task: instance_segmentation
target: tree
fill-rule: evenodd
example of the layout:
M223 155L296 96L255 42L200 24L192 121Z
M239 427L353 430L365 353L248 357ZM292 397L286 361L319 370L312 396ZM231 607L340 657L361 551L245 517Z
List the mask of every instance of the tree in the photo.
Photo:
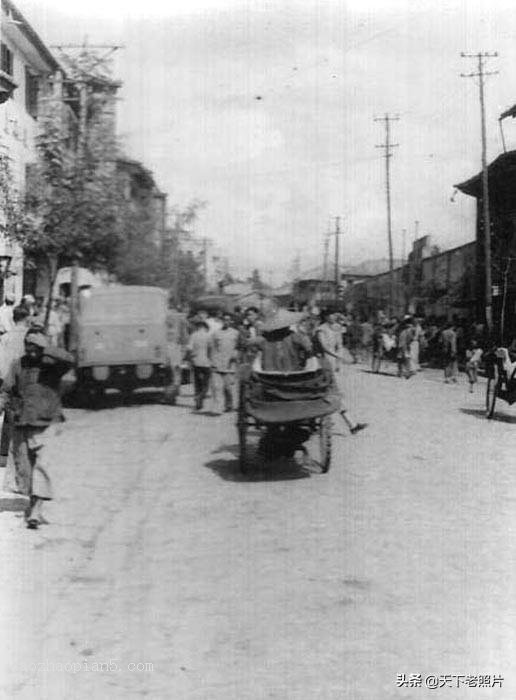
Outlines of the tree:
M198 262L191 251L182 251L180 248L177 253L177 268L176 272L177 278L177 290L175 302L180 305L189 304L203 293L204 289L204 278Z
M79 148L69 147L69 133L63 127L61 119L62 103L49 102L49 107L41 119L41 128L36 143L38 159L29 172L26 193L26 209L17 228L11 233L29 255L46 260L50 271L51 288L58 267L76 262L92 269L112 269L120 241L120 211L122 199L114 165L116 145L111 128L106 122L101 105L92 95L88 103L88 125Z
M155 285L168 289L175 304L182 305L190 303L204 291L204 279L199 261L193 253L183 249L182 237L191 240L185 226L191 226L195 220L198 210L206 204L195 199L182 210L179 206L173 207L174 227L167 232L166 240L163 245L157 245L154 239L155 225L152 210L142 207L135 211L128 206L123 213L123 239L119 245L115 266L115 273L120 281L125 284Z

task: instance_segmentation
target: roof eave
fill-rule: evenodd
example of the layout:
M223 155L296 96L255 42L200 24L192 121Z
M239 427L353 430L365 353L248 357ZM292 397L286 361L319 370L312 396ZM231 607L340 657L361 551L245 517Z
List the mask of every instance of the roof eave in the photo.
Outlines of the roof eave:
M4 3L7 7L14 21L20 30L30 42L48 65L51 73L63 69L59 63L30 24L10 0L4 0Z

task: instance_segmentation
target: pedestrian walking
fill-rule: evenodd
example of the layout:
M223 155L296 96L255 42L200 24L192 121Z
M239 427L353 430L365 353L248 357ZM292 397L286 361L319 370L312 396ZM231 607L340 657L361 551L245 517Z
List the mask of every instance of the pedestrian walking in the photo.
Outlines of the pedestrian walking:
M360 324L357 319L353 318L348 326L347 340L348 342L348 349L352 357L353 363L354 365L358 362L360 355L360 345L361 341L362 331Z
M28 328L27 324L28 312L25 307L19 306L14 308L13 313L13 327L3 336L0 354L0 377L2 385L10 385L12 382L14 368L16 364L24 354L25 350L25 338ZM12 426L8 409L4 411L0 441L0 467L6 467L12 435Z
M466 362L466 373L468 377L470 394L474 392L474 384L476 384L478 380L478 369L482 356L482 349L478 347L478 343L475 339L471 339L468 347L465 352Z
M25 352L21 359L17 362L12 374L2 386L2 399L9 412L13 431L12 437L16 487L18 491L30 497L30 504L25 514L27 526L34 530L45 520L42 511L43 502L53 498L50 474L51 468L45 456L45 448L50 438L56 433L55 425L63 420L60 395L60 382L62 377L73 365L73 357L65 351L51 346L46 336L39 332L29 331L25 339Z
M212 336L210 332L208 324L202 318L197 318L192 321L194 330L190 336L187 347L186 355L192 366L194 383L195 401L195 410L202 410L204 402L208 392L210 381L211 369Z
M411 353L412 343L414 339L414 328L411 316L406 316L403 320L400 326L400 330L397 343L397 353L398 377L404 377L406 380L413 376L414 373L412 363L412 357Z
M372 356L372 348L373 336L374 328L372 323L367 319L361 323L361 338L362 360L369 364Z
M385 352L384 341L384 329L381 323L377 322L374 327L372 342L372 371L377 374L380 370L381 363Z
M233 392L234 388L239 336L239 332L233 327L231 314L224 314L222 318L222 327L213 333L212 340L212 353L211 357L213 370L212 377L213 399L216 404L220 392L222 392L224 401L224 411L228 412L233 410L234 404Z
M417 372L421 369L420 364L420 360L421 340L423 336L423 330L420 318L415 318L413 325L413 338L410 345L410 358L411 370L413 373Z
M338 363L340 359L337 352L337 332L335 326L335 314L326 310L321 313L322 318L322 322L317 329L316 333L316 337L320 347L324 349L327 361L333 372L337 371Z
M441 334L441 343L444 365L444 382L447 383L457 383L458 368L457 353L457 337L454 322L447 322L445 328Z
M323 323L316 333L315 352L321 357L321 366L327 370L331 375L332 383L335 393L341 395L341 407L339 412L351 433L353 435L366 428L368 424L359 422L354 418L344 404L344 398L336 380L333 366L336 361L342 361L332 350L331 347L325 344L334 342L334 335L330 333Z
M174 406L181 391L182 373L182 365L188 341L188 325L185 314L177 311L173 308L168 308L165 322L166 326L167 353L170 370L170 384L165 387L164 396L164 402Z

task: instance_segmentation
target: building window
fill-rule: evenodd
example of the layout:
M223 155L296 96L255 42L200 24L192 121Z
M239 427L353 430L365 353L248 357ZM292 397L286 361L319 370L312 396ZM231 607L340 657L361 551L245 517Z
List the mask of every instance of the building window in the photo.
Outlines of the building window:
M9 48L3 43L0 44L1 53L0 66L1 70L9 75L13 76L13 55Z
M30 72L26 66L25 73L25 104L27 112L34 118L37 118L38 112L38 103L39 81L38 77Z

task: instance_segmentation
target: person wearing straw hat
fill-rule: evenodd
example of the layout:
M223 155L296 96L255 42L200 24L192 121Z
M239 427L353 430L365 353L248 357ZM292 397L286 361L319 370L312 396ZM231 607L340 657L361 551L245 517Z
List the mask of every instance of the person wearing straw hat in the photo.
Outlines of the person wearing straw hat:
M13 430L12 445L15 468L16 489L31 498L26 515L27 526L32 529L37 529L41 523L46 522L42 513L43 502L52 499L52 488L49 473L49 466L45 459L44 448L52 433L51 426L63 420L60 395L60 379L73 365L73 356L63 350L49 346L48 338L41 332L29 330L25 338L25 353L17 363L12 374L2 386L2 398L9 412Z
M294 372L301 371L305 368L307 359L313 355L312 344L308 336L298 331L296 327L303 318L303 314L289 311L281 307L277 312L265 319L261 328L261 335L255 340L261 350L262 371Z

